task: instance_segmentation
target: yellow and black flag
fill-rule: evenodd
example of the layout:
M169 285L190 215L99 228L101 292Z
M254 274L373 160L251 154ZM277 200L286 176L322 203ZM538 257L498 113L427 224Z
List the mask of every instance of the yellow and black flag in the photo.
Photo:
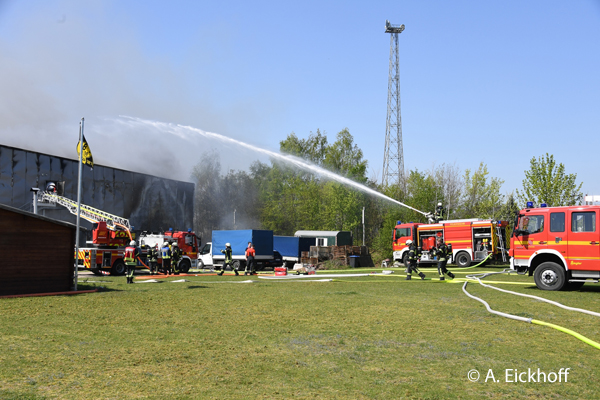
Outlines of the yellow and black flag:
M93 169L93 159L91 151L87 142L84 135L82 135L83 139L83 153L81 157L82 159L82 163L89 166ZM80 153L80 142L78 142L77 146L77 150L78 156Z

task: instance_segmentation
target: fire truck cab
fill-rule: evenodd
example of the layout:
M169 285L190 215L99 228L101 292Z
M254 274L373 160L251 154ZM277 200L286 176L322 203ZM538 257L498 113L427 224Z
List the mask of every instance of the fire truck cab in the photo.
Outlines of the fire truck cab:
M537 287L543 290L560 290L564 288L579 288L586 282L598 282L600 278L600 230L596 223L600 209L598 205L582 206L546 207L544 203L539 208L534 208L532 203L528 203L528 208L520 211L515 222L515 228L511 237L510 262L511 268L519 273L533 275Z
M407 240L411 240L423 249L420 263L433 263L437 262L434 252L437 237L442 237L447 245L452 245L452 255L450 261L461 267L468 267L472 261L482 261L487 259L490 255L495 258L507 256L503 243L506 243L506 228L508 224L506 221L499 221L476 219L464 219L462 220L450 220L432 224L411 223L403 224L399 221L393 232L393 255L394 261L402 262L405 266L408 252Z
M142 255L147 256L147 249L144 247L153 247L158 246L159 252L158 263L160 268L162 264L162 258L160 250L164 242L176 242L182 253L182 257L178 264L178 268L181 272L186 273L192 268L197 268L198 260L197 258L200 244L200 238L193 233L190 228L187 232L183 231L176 231L170 230L163 233L156 234L144 232L139 236L139 245L143 247Z

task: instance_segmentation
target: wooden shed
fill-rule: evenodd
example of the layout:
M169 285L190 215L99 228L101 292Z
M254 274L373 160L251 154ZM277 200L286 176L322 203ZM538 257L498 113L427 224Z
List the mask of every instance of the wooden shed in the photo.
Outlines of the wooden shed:
M59 221L0 204L0 252L2 259L0 266L0 296L8 295L72 291L73 281L75 237L76 225Z

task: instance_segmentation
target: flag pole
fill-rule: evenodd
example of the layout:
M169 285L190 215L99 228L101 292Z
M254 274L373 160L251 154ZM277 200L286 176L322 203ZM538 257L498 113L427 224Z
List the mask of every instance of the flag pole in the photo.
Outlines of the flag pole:
M77 204L76 234L76 252L74 272L74 291L77 291L78 275L79 246L80 226L81 187L82 183L82 169L83 147L83 140L84 118L81 118L80 126L79 139L79 149L78 172Z

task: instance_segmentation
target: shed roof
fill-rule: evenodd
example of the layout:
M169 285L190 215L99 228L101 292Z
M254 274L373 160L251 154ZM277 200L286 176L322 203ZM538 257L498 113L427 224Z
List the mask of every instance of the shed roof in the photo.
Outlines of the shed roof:
M300 230L295 232L294 236L302 237L305 236L311 237L326 236L337 236L340 232L344 232L342 231L314 231L304 230Z
M59 225L65 226L71 228L75 229L78 227L74 224L54 219L22 210L0 203L0 209L3 209L12 212L35 218L42 220ZM89 230L86 228L80 226L80 230Z

